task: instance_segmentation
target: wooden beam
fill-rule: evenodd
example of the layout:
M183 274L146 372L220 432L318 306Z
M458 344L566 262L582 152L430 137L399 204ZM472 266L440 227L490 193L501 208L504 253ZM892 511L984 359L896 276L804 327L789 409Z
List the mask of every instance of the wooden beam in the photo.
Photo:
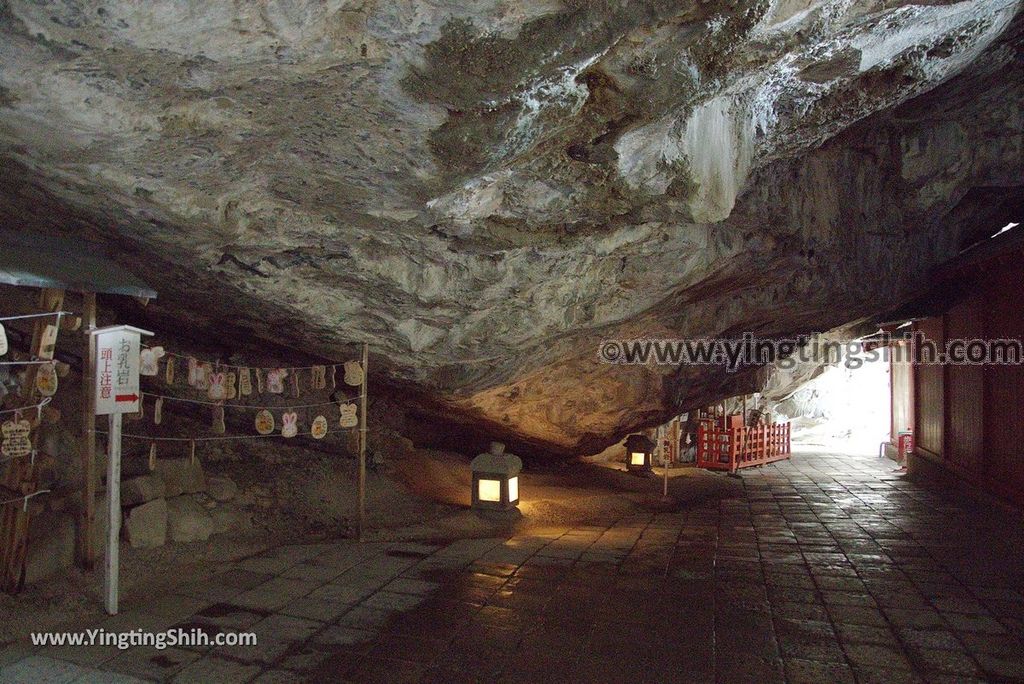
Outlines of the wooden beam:
M359 446L358 483L358 505L357 536L360 541L364 540L365 526L366 469L367 424L368 376L368 344L363 342L361 356L362 378L360 401Z
M78 554L79 565L85 569L92 569L96 563L95 530L96 511L95 504L97 483L96 460L95 414L93 384L94 380L93 376L95 365L95 349L92 343L91 331L96 328L96 293L83 293L82 330L82 429L80 446L83 480L81 491L82 500L80 514Z

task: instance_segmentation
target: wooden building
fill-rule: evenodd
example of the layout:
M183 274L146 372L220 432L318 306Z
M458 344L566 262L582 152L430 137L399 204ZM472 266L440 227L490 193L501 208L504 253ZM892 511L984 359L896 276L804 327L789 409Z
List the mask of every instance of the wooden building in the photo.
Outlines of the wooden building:
M893 343L903 354L894 354L891 361L892 415L892 439L894 447L900 430L912 429L915 447L909 461L910 471L939 470L1020 506L1024 501L1024 364L1012 363L977 362L983 354L1004 353L1009 361L1024 339L1024 237L1019 229L985 240L932 274L934 289L902 312L914 315L912 341ZM951 341L979 340L968 348L957 348L956 353L974 358L963 362L929 363L930 346L942 353ZM914 355L915 363L908 362L906 351ZM985 347L996 340L996 350Z

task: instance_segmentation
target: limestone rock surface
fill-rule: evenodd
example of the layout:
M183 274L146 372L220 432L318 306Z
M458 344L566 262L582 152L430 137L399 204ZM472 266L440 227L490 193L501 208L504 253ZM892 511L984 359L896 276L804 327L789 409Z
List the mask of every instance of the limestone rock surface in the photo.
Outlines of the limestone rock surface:
M94 240L160 291L147 313L154 325L219 335L252 344L281 344L321 359L351 359L351 342L369 340L377 391L410 387L441 420L473 424L510 441L559 452L597 450L634 428L744 390L750 378L711 366L644 368L600 363L602 339L738 335L778 336L829 329L876 314L915 292L928 269L999 226L1019 208L1023 138L1020 0L486 0L470 3L429 0L271 0L228 4L192 0L9 0L0 4L0 212L6 223Z

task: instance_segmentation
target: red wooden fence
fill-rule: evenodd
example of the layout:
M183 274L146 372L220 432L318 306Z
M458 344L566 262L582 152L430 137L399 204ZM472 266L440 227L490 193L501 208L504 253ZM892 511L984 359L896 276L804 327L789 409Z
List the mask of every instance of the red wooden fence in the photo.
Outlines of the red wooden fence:
M790 423L786 423L730 428L721 427L714 420L702 420L698 427L696 466L702 468L734 472L740 468L762 465L778 460L787 459L791 456Z

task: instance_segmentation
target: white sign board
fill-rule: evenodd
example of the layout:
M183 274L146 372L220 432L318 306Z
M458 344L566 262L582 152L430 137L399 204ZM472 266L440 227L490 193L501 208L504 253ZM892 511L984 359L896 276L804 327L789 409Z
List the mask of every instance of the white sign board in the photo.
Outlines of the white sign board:
M139 378L140 362L140 335L147 332L128 326L116 326L107 328L97 329L93 334L96 347L95 388L95 415L108 415L118 413L134 413L139 410L140 396Z
M95 415L109 415L107 474L107 542L105 551L104 590L106 611L112 615L118 613L119 593L119 543L121 519L120 493L121 471L121 437L122 413L138 412L141 399L139 383L140 357L140 335L153 335L149 332L129 326L112 326L91 331L91 350L95 355Z

